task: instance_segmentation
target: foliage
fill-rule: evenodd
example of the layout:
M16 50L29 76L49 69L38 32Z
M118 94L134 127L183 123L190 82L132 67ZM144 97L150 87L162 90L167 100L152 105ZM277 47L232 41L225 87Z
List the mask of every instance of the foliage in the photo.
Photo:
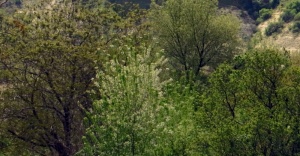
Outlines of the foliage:
M291 2L287 4L286 9L291 10L295 10L296 13L300 12L300 1L298 0L295 0L291 1Z
M159 33L159 40L166 52L166 56L170 59L170 63L177 72L188 77L191 71L197 78L200 74L201 67L208 66L216 67L220 63L231 58L235 54L238 41L238 37L239 21L231 15L217 14L217 1L203 0L205 1L181 0L168 0L164 6L162 7L157 6L153 8L153 16L155 31Z
M258 0L252 0L252 3L255 5L257 5L261 8L274 8L279 4L280 0L270 0L266 1Z
M165 81L161 81L159 77L161 71L160 67L165 63L165 59L162 57L160 52L155 54L157 59L153 59L151 47L146 46L138 51L133 45L124 45L119 49L127 56L122 61L115 59L107 62L105 71L99 71L95 82L103 96L101 100L94 102L92 110L87 114L86 122L88 127L84 140L84 149L77 155L173 155L190 152L193 137L189 134L193 131L193 123L192 116L194 99L189 88L184 89L178 88L182 85L172 85Z
M286 22L289 22L293 20L295 21L290 28L290 30L294 33L298 33L300 28L300 23L298 22L300 19L300 1L296 0L294 0L287 4L287 5L284 12L281 16L282 20Z
M290 30L294 33L299 33L300 31L300 22L299 21L295 21L297 22L294 22L292 26L291 25Z
M270 18L271 18L272 14L272 10L270 9L266 9L264 8L259 11L259 16L257 20L255 20L259 23L260 23Z
M266 36L270 36L275 33L278 32L280 32L283 27L283 22L272 22L274 23L270 23L267 28L266 27L265 34Z
M152 0L144 0L142 1L138 0L108 0L112 3L118 3L123 5L127 5L125 4L128 3L126 4L131 3L137 4L142 8L149 8L151 1Z
M247 10L250 15L255 19L259 18L260 10L265 9L271 9L275 8L279 5L280 1L281 0L266 0L268 1L262 0L238 0L238 3L241 4L244 9Z
M299 148L298 144L299 138L299 133L298 120L295 120L299 110L295 96L298 80L296 80L300 75L296 71L300 70L291 66L288 56L282 51L271 49L255 49L242 56L237 57L233 64L234 65L226 64L220 66L210 79L211 87L204 96L209 96L208 100L204 97L205 103L200 107L199 120L202 125L207 125L200 129L202 139L202 143L208 147L208 153L212 155L238 155L242 153L245 155L295 155L299 154Z
M295 18L294 17L296 14L295 10L285 10L281 16L281 18L285 23L286 21L286 23L291 21Z
M199 98L199 94L197 91L197 85L190 85L186 84L186 80L185 79L179 81L171 83L165 87L164 92L164 96L168 106L167 113L167 117L168 122L166 122L164 129L166 133L162 133L161 141L158 144L160 147L158 155L198 155L199 153L197 143L197 124L195 121L195 114L196 106L198 103Z
M101 67L101 59L105 60L104 55L99 55L101 48L104 52L110 42L116 42L116 36L112 34L123 29L117 25L121 18L110 9L105 7L101 2L93 4L93 7L76 3L66 1L59 3L54 3L52 7L46 2L18 12L11 17L4 17L0 29L1 34L0 39L1 75L4 88L1 98L1 113L3 120L0 134L12 143L8 150L8 155L13 155L14 150L19 148L24 151L30 150L31 154L66 155L72 155L81 147L81 137L84 131L83 122L84 113L86 109L91 107L91 98L87 91L93 87L92 79L95 75L95 67Z
M153 4L149 13L135 5L127 4L123 6L102 1L63 1L49 5L48 0L27 9L22 9L11 16L4 13L0 14L0 121L0 155L59 155L63 156L76 155L300 155L300 96L300 67L291 64L288 52L276 49L255 49L257 43L262 41L259 35L254 40L247 53L236 55L239 42L239 21L232 16L218 11L217 0L176 0L160 1L162 5ZM245 0L245 4L254 4L248 8L254 13L260 10L258 21L268 19L271 14L270 8L275 8L280 1ZM286 21L298 18L298 1L294 1L286 7ZM266 30L267 37L282 29L284 22L277 22L270 25ZM204 66L213 67L215 71L204 76L209 81L200 85L199 82L204 82L201 71ZM295 22L291 29L297 33L300 28L299 22Z
M162 115L165 106L161 102L161 90L163 86L158 77L159 71L156 67L160 65L155 63L149 62L150 50L145 48L140 54L136 53L136 48L124 45L124 48L120 49L125 53L127 62L125 66L117 60L112 60L106 64L107 71L98 73L97 78L98 87L103 95L102 100L94 102L91 115L88 115L87 122L92 124L87 130L87 135L85 139L86 145L84 152L93 155L132 155L150 152L152 147L151 142L155 142L158 131L155 127L160 124L159 119L157 115Z
M281 19L285 22L289 22L293 20L295 17L300 11L300 1L296 0L292 1L286 5L286 7L282 15L281 14Z
M298 13L294 16L294 20L296 21L300 21L300 12Z

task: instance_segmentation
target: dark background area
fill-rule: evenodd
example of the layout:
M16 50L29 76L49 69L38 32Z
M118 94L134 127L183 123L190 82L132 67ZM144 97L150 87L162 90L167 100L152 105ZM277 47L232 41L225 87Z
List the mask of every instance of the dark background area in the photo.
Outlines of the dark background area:
M137 4L140 4L138 5L142 8L149 8L150 6L151 0L108 0L112 3L116 3L123 4L127 2L128 3L129 2Z

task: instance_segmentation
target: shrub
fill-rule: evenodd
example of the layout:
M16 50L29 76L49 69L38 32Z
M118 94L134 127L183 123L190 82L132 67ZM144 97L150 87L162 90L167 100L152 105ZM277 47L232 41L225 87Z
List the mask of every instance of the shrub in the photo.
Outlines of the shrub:
M300 21L300 13L297 13L294 18L295 21Z
M281 18L284 22L288 23L286 22L289 22L293 20L296 13L295 10L285 10L283 14L282 13Z
M296 0L292 1L292 2L288 4L286 8L289 10L296 10L296 13L300 12L300 0Z
M276 32L280 32L283 27L283 23L281 22L273 22L275 23L270 23L268 27L266 28L265 33L266 36L270 36L274 33Z
M300 13L298 16L298 14L300 11L300 0L295 0L287 4L286 8L284 12L281 16L281 19L285 22L289 22L293 20L293 19L298 20L300 20Z
M269 9L264 8L260 10L259 13L259 18L257 20L258 23L260 23L268 19L272 16L272 11Z
M300 31L300 21L296 21L292 26L290 29L293 33L299 33Z
M271 5L272 9L273 8L277 7L280 3L280 0L272 0Z

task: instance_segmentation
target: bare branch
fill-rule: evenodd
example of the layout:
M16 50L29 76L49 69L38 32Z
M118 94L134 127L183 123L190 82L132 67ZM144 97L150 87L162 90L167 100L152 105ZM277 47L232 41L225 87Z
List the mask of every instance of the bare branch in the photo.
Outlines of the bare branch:
M3 5L9 0L4 0L4 1L0 3L0 7L2 7L2 5Z

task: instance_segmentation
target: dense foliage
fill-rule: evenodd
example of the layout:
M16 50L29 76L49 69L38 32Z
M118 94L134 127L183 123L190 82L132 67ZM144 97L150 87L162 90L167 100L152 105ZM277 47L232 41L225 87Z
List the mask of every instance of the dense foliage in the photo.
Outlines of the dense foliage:
M210 130L207 142L209 151L213 155L217 154L236 155L240 153L247 155L294 155L299 153L299 139L298 114L299 109L296 96L297 92L297 80L299 67L292 67L287 53L272 49L255 49L242 56L236 58L233 64L224 64L220 66L210 79L211 86L206 95L209 97L203 106L204 116L200 116L200 121L210 124L202 128L204 132Z
M234 56L238 41L238 37L239 23L237 19L230 15L224 14L219 14L217 11L217 1L205 0L200 1L186 0L168 0L164 8L159 10L159 5L155 13L155 29L159 34L160 42L165 50L167 55L170 59L170 62L175 69L177 73L184 73L187 78L190 72L198 77L200 75L201 69L205 66L209 66L216 67L218 64L230 59Z
M300 155L300 103L298 94L300 90L300 68L291 61L291 57L287 51L274 48L260 48L251 42L247 48L240 41L240 21L232 15L219 11L217 0L183 0L153 1L149 10L144 10L135 5L127 4L112 4L107 1L51 1L43 0L35 5L18 9L12 15L0 11L0 122L0 155L51 155L65 156L80 155L84 156L105 155L268 155ZM267 20L271 14L270 8L276 7L280 1L268 1L248 0L241 3L254 14L258 13L259 20ZM265 31L268 36L281 30L284 22L271 24ZM297 10L297 3L290 3L286 9ZM292 31L299 31L299 23L295 22ZM293 19L298 19L296 14Z
M122 39L119 35L126 34L132 23L137 21L125 21L120 24L123 19L107 5L102 2L96 3L75 3L67 2L55 4L51 6L45 2L33 7L29 10L24 9L16 13L11 17L3 17L1 23L1 35L0 39L1 45L0 53L1 61L1 79L4 90L2 95L1 106L2 121L1 128L1 133L12 140L5 143L10 147L2 149L10 155L15 155L14 152L18 153L18 150L41 153L52 155L56 153L60 155L72 155L81 148L81 139L84 132L83 120L86 110L92 106L92 97L86 92L95 86L92 81L96 73L96 67L102 69L102 62L110 58L109 56L115 53L111 50L106 53L100 53L100 48L102 52L110 48L110 44L118 45Z
M28 148L39 153L47 153L42 148L48 147L51 153L55 151L61 155L69 155L73 154L77 151L84 128L81 122L84 116L84 108L91 107L91 100L86 91L90 89L93 85L91 80L94 76L97 57L95 47L100 47L105 41L102 34L109 33L109 28L105 25L118 19L107 17L109 10L92 9L88 10L83 6L76 4L69 5L61 3L53 10L50 8L46 11L38 9L44 6L36 6L35 10L17 13L11 18L5 18L2 22L0 43L1 41L1 76L6 88L3 94L2 114L5 119L2 123L2 127L3 133L8 133L12 138L22 140ZM76 12L71 11L76 8Z

